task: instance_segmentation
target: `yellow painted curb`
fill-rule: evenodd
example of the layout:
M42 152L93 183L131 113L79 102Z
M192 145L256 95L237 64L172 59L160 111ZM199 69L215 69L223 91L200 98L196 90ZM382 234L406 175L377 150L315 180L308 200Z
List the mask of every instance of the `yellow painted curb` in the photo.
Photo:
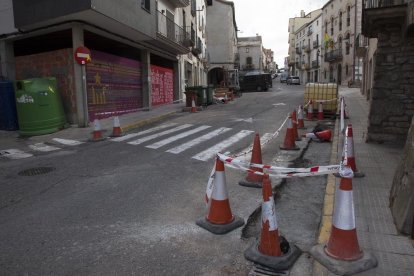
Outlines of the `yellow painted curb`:
M172 115L176 113L175 111L173 112L172 112L155 117L143 120L142 120L138 122L123 126L121 130L126 132L132 129L144 126L161 120L167 118Z

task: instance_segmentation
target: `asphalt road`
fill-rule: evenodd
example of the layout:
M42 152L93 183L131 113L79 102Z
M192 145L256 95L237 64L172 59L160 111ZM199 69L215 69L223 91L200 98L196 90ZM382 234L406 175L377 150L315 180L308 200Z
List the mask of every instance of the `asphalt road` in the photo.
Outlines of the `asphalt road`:
M164 131L158 130L147 135L116 142L108 140L96 143L88 143L51 153L44 153L33 158L14 160L0 159L0 274L5 275L245 275L251 268L251 264L244 259L243 252L251 244L258 232L258 225L253 223L247 225L249 235L242 238L243 227L223 236L214 235L195 225L195 220L205 215L207 210L203 202L207 181L214 163L213 158L208 158L212 146L231 138L241 132L246 137L236 136L235 142L221 151L236 154L252 144L255 131L261 135L272 133L280 127L289 112L302 103L304 86L287 86L276 81L270 91L245 93L242 97L231 103L214 105L196 114L183 113L158 124L131 131L135 134L167 123L174 124L164 130L191 124L187 128L148 140L141 138ZM298 180L301 185L286 185L296 180L288 180L279 190L280 201L276 206L282 210L294 209L289 215L281 215L281 230L288 238L306 246L313 244L318 226L324 185L323 176L313 179L316 188L311 187L304 179ZM247 220L261 203L261 190L242 187L237 184L245 176L244 172L226 168L227 184L233 213ZM330 147L323 144L311 144L308 151L312 157L305 157L304 164L327 163ZM280 136L262 148L263 162L273 162L285 135L283 131ZM228 128L214 137L192 146L179 153L168 152L220 128ZM18 175L22 170L40 167L54 168L50 173L31 176ZM170 140L165 139L200 127L198 132ZM297 236L298 230L297 219L303 219L307 230ZM298 271L310 264L305 261Z

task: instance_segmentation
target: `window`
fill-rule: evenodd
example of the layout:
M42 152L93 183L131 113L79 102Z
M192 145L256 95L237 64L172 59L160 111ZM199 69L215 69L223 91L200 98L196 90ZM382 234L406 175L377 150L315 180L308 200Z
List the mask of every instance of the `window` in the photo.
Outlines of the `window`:
M147 11L150 12L150 0L141 0L141 7Z
M349 68L347 64L345 67L345 72L347 77L349 73Z
M334 20L335 19L331 18L330 31L332 37L334 33L333 34L334 30L334 26L333 28L334 24L333 26Z
M251 63L252 65L252 57L246 57L246 64L250 65Z
M351 15L350 10L350 6L348 6L347 9L347 26L350 26L350 13Z
M349 55L350 51L350 34L348 33L345 38L345 44L346 48L345 46L346 50L346 55Z
M249 47L245 48L245 52L248 53L249 53L249 48L247 48Z
M339 31L343 30L342 29L342 12L340 12L339 15Z

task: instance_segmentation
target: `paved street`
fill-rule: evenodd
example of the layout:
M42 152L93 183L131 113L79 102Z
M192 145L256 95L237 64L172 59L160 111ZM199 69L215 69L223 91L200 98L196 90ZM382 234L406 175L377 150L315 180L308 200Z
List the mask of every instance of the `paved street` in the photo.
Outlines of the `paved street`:
M251 145L255 131L268 138L284 121L288 112L301 103L303 96L303 86L288 86L276 83L269 92L253 93L244 93L242 97L231 103L211 106L198 114L178 113L158 123L129 131L125 136L95 143L87 141L90 137L76 139L80 144L68 144L59 133L49 136L35 138L31 139L16 139L10 134L6 135L3 151L19 150L27 156L3 154L0 160L2 167L0 222L1 226L1 270L7 274L104 274L177 275L246 274L252 265L244 259L243 252L256 237L241 240L242 228L223 236L216 236L195 225L195 220L205 215L206 211L203 201L207 180L213 165L214 154L218 151L234 154L243 152ZM244 177L244 172L228 169L226 173L232 211L247 220L261 202L261 190L244 188L236 183ZM284 130L280 136L263 147L263 161L272 163L284 138ZM40 175L22 176L18 174L30 168L54 168L50 173Z

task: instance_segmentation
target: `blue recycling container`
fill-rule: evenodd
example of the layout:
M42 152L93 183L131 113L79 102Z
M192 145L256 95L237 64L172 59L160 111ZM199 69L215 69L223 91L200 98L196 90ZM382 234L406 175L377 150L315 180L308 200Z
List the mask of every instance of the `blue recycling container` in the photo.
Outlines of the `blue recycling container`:
M0 130L17 130L19 129L17 113L16 106L14 88L13 83L8 81L0 81Z

